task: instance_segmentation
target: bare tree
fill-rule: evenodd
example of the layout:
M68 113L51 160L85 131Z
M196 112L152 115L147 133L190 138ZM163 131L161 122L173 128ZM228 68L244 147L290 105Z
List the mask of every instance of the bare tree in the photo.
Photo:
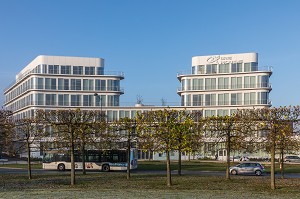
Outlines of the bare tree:
M186 134L189 134L193 125L194 125L194 120L190 118L188 112L169 109L163 109L165 110L151 111L137 114L137 129L139 134L140 134L152 137L156 141L155 150L157 152L166 152L167 176L167 186L172 186L170 156L170 152L174 150L182 150L188 148L189 145L187 144L188 140ZM181 156L181 153L178 155Z
M120 133L120 137L118 138L125 140L127 144L126 143L127 155L127 179L130 179L130 164L131 166L130 157L132 141L136 139L136 119L131 119L127 117L123 118L122 118L115 122L115 124L117 127L117 129ZM124 135L123 133L124 131Z
M31 161L31 153L33 148L37 148L38 143L37 143L43 136L43 125L38 117L34 118L26 118L20 119L15 121L15 131L14 140L17 145L15 145L15 150L21 153L25 150L27 152L28 172L28 178L32 180Z
M5 152L9 153L10 150L11 152L12 143L13 139L12 134L13 136L13 131L14 123L12 119L12 112L10 111L1 109L0 112L0 157L2 153Z
M54 130L54 135L57 140L59 140L58 142L67 144L63 147L69 151L71 158L71 185L75 185L75 146L79 146L77 142L79 137L78 132L78 130L82 124L82 113L80 109L75 109L77 110L62 110L46 111L42 111L42 110L38 112L40 118L43 118L45 122L53 126Z
M298 124L300 114L299 113L299 106L296 107L284 107L265 109L258 109L256 118L259 122L259 126L261 131L268 131L265 137L265 145L267 149L269 149L271 157L271 189L276 189L275 178L275 155L278 148L281 154L281 157L283 157L283 153L291 147L296 140L294 139L295 137L293 134L292 125ZM283 168L283 160L282 163Z

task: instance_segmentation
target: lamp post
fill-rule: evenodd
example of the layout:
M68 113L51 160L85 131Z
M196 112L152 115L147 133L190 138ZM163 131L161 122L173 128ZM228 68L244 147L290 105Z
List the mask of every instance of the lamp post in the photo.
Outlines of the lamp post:
M99 97L100 105L100 109L101 119L102 121L102 98L99 94L98 96L98 93L94 93L94 95L96 98Z

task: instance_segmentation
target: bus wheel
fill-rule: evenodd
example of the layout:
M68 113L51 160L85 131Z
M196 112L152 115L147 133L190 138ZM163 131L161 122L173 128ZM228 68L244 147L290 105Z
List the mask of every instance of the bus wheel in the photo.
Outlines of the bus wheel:
M102 171L106 172L110 171L110 168L108 164L104 164L103 166L102 164Z
M61 171L65 171L65 165L63 164L59 164L58 166L58 170Z

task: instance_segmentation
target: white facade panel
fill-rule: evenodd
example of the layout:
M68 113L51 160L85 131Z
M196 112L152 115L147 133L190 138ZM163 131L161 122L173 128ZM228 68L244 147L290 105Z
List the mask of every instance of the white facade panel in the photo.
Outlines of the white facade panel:
M196 56L192 58L192 66L202 65L211 64L221 64L230 63L228 64L235 63L239 63L254 62L258 62L258 54L256 53L244 53L240 54L232 54L218 55L200 56Z

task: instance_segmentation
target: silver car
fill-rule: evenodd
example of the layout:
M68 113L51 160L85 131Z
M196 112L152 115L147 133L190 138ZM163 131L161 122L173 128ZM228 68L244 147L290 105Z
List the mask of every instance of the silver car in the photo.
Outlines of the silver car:
M284 159L285 162L300 162L300 157L298 156L286 156Z
M242 163L235 166L230 167L230 173L234 175L243 174L254 174L258 176L262 175L262 172L263 174L265 170L263 166L259 163L256 163L253 162L249 163Z

